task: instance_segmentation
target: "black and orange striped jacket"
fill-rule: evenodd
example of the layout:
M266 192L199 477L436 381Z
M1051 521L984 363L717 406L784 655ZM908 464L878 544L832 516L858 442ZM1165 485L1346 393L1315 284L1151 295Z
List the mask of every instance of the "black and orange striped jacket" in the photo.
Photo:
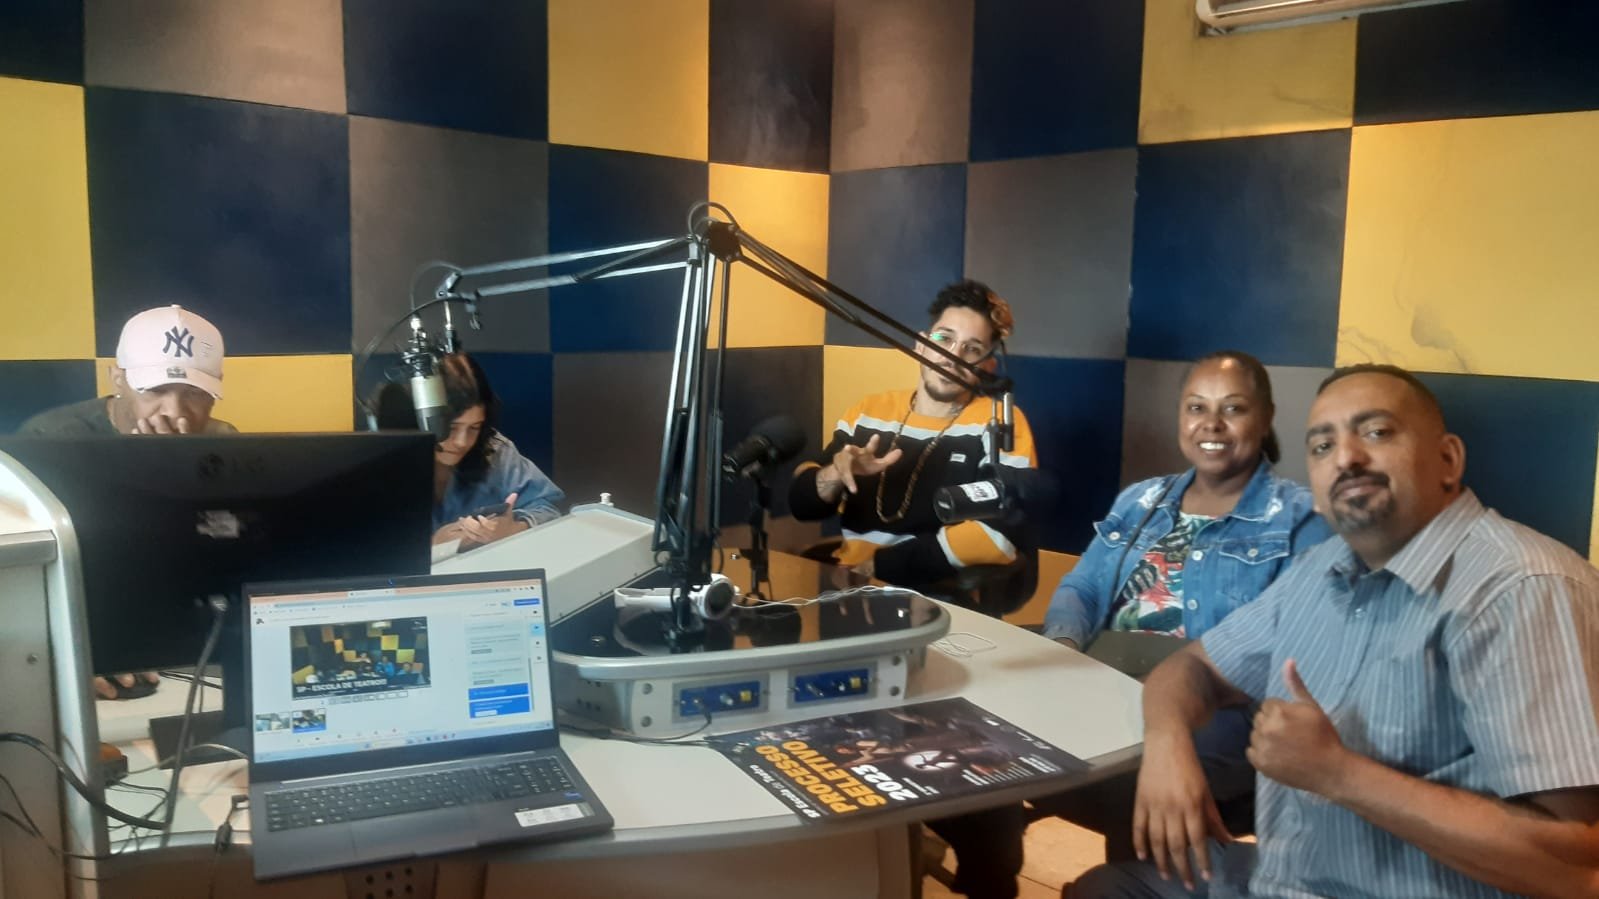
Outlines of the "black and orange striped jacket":
M912 389L870 395L848 410L838 421L831 440L819 456L798 466L790 492L789 505L794 517L811 521L839 515L844 541L837 555L840 564L854 566L872 557L877 578L911 587L943 580L965 566L1005 564L1015 559L1023 542L1017 526L971 521L945 526L936 517L932 498L937 487L972 482L986 477L980 469L988 456L987 424L993 411L989 399L974 399L953 421L910 412ZM816 493L816 474L847 443L862 447L875 435L879 435L879 454L887 452L898 431L899 462L879 476L857 477L858 493L845 495L837 504L824 502ZM1000 464L1017 468L1037 467L1032 431L1019 407L1015 413L1014 451L1001 454ZM937 437L936 445L916 481L904 519L890 521L900 508L917 462ZM880 481L883 517L877 511Z

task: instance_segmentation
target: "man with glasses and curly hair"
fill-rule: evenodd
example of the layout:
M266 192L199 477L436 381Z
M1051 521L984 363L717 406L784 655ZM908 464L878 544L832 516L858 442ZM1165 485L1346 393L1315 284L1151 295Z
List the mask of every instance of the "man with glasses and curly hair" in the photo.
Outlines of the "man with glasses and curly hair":
M946 360L923 348L919 379L915 387L867 396L844 413L823 453L798 467L789 493L790 508L796 518L810 521L840 516L844 539L835 561L887 582L914 588L951 580L960 568L981 565L1006 565L1016 560L1025 542L1011 523L962 522L945 526L936 517L933 499L938 488L984 479L980 467L988 457L987 425L992 412L990 403L975 396L965 377ZM1008 304L984 284L968 280L943 288L929 308L930 324L922 336L971 364L991 371L1013 323ZM1033 436L1025 416L1016 409L1013 450L1000 454L1001 465L1016 468L1036 468Z
M840 516L843 539L834 560L883 581L961 600L939 589L967 567L1005 565L1037 554L1018 515L996 522L965 521L945 526L935 515L934 494L941 487L970 483L992 476L980 468L988 457L990 402L975 396L968 381L947 359L922 347L923 362L916 387L867 396L844 413L823 453L798 468L788 498L795 518L814 520ZM1017 877L1022 865L1023 808L1015 805L927 823L957 851L956 889L975 899L1008 899L1017 895ZM991 371L1014 324L1008 304L983 283L967 280L943 288L929 308L930 324L922 336L967 362ZM1033 435L1020 408L1015 410L1013 449L999 455L1001 465L1017 469L1037 468Z

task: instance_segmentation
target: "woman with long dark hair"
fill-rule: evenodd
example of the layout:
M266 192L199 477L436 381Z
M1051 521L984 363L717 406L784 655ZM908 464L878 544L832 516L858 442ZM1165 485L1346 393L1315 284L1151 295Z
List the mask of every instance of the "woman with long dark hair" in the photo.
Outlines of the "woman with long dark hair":
M498 431L499 402L479 364L462 352L443 356L439 366L444 383L451 430L436 447L433 520L435 545L459 539L462 549L493 542L559 516L564 493L532 462L519 452L512 441Z

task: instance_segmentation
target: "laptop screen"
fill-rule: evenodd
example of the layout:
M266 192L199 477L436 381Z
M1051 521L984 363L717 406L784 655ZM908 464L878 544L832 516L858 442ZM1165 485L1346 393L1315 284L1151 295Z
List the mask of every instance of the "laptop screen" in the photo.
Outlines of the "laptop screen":
M280 762L384 749L414 747L553 729L554 713L545 626L545 590L542 576L522 574L502 580L426 578L421 583L366 589L297 585L294 592L253 591L249 599L252 721L255 762Z

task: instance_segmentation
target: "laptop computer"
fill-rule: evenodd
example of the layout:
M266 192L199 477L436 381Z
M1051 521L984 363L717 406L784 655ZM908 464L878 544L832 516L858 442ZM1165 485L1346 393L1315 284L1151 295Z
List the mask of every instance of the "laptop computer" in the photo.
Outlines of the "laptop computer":
M559 747L545 617L548 597L543 570L246 585L251 714L250 815L255 874L260 879L465 849L503 841L560 838L609 830L614 820Z

